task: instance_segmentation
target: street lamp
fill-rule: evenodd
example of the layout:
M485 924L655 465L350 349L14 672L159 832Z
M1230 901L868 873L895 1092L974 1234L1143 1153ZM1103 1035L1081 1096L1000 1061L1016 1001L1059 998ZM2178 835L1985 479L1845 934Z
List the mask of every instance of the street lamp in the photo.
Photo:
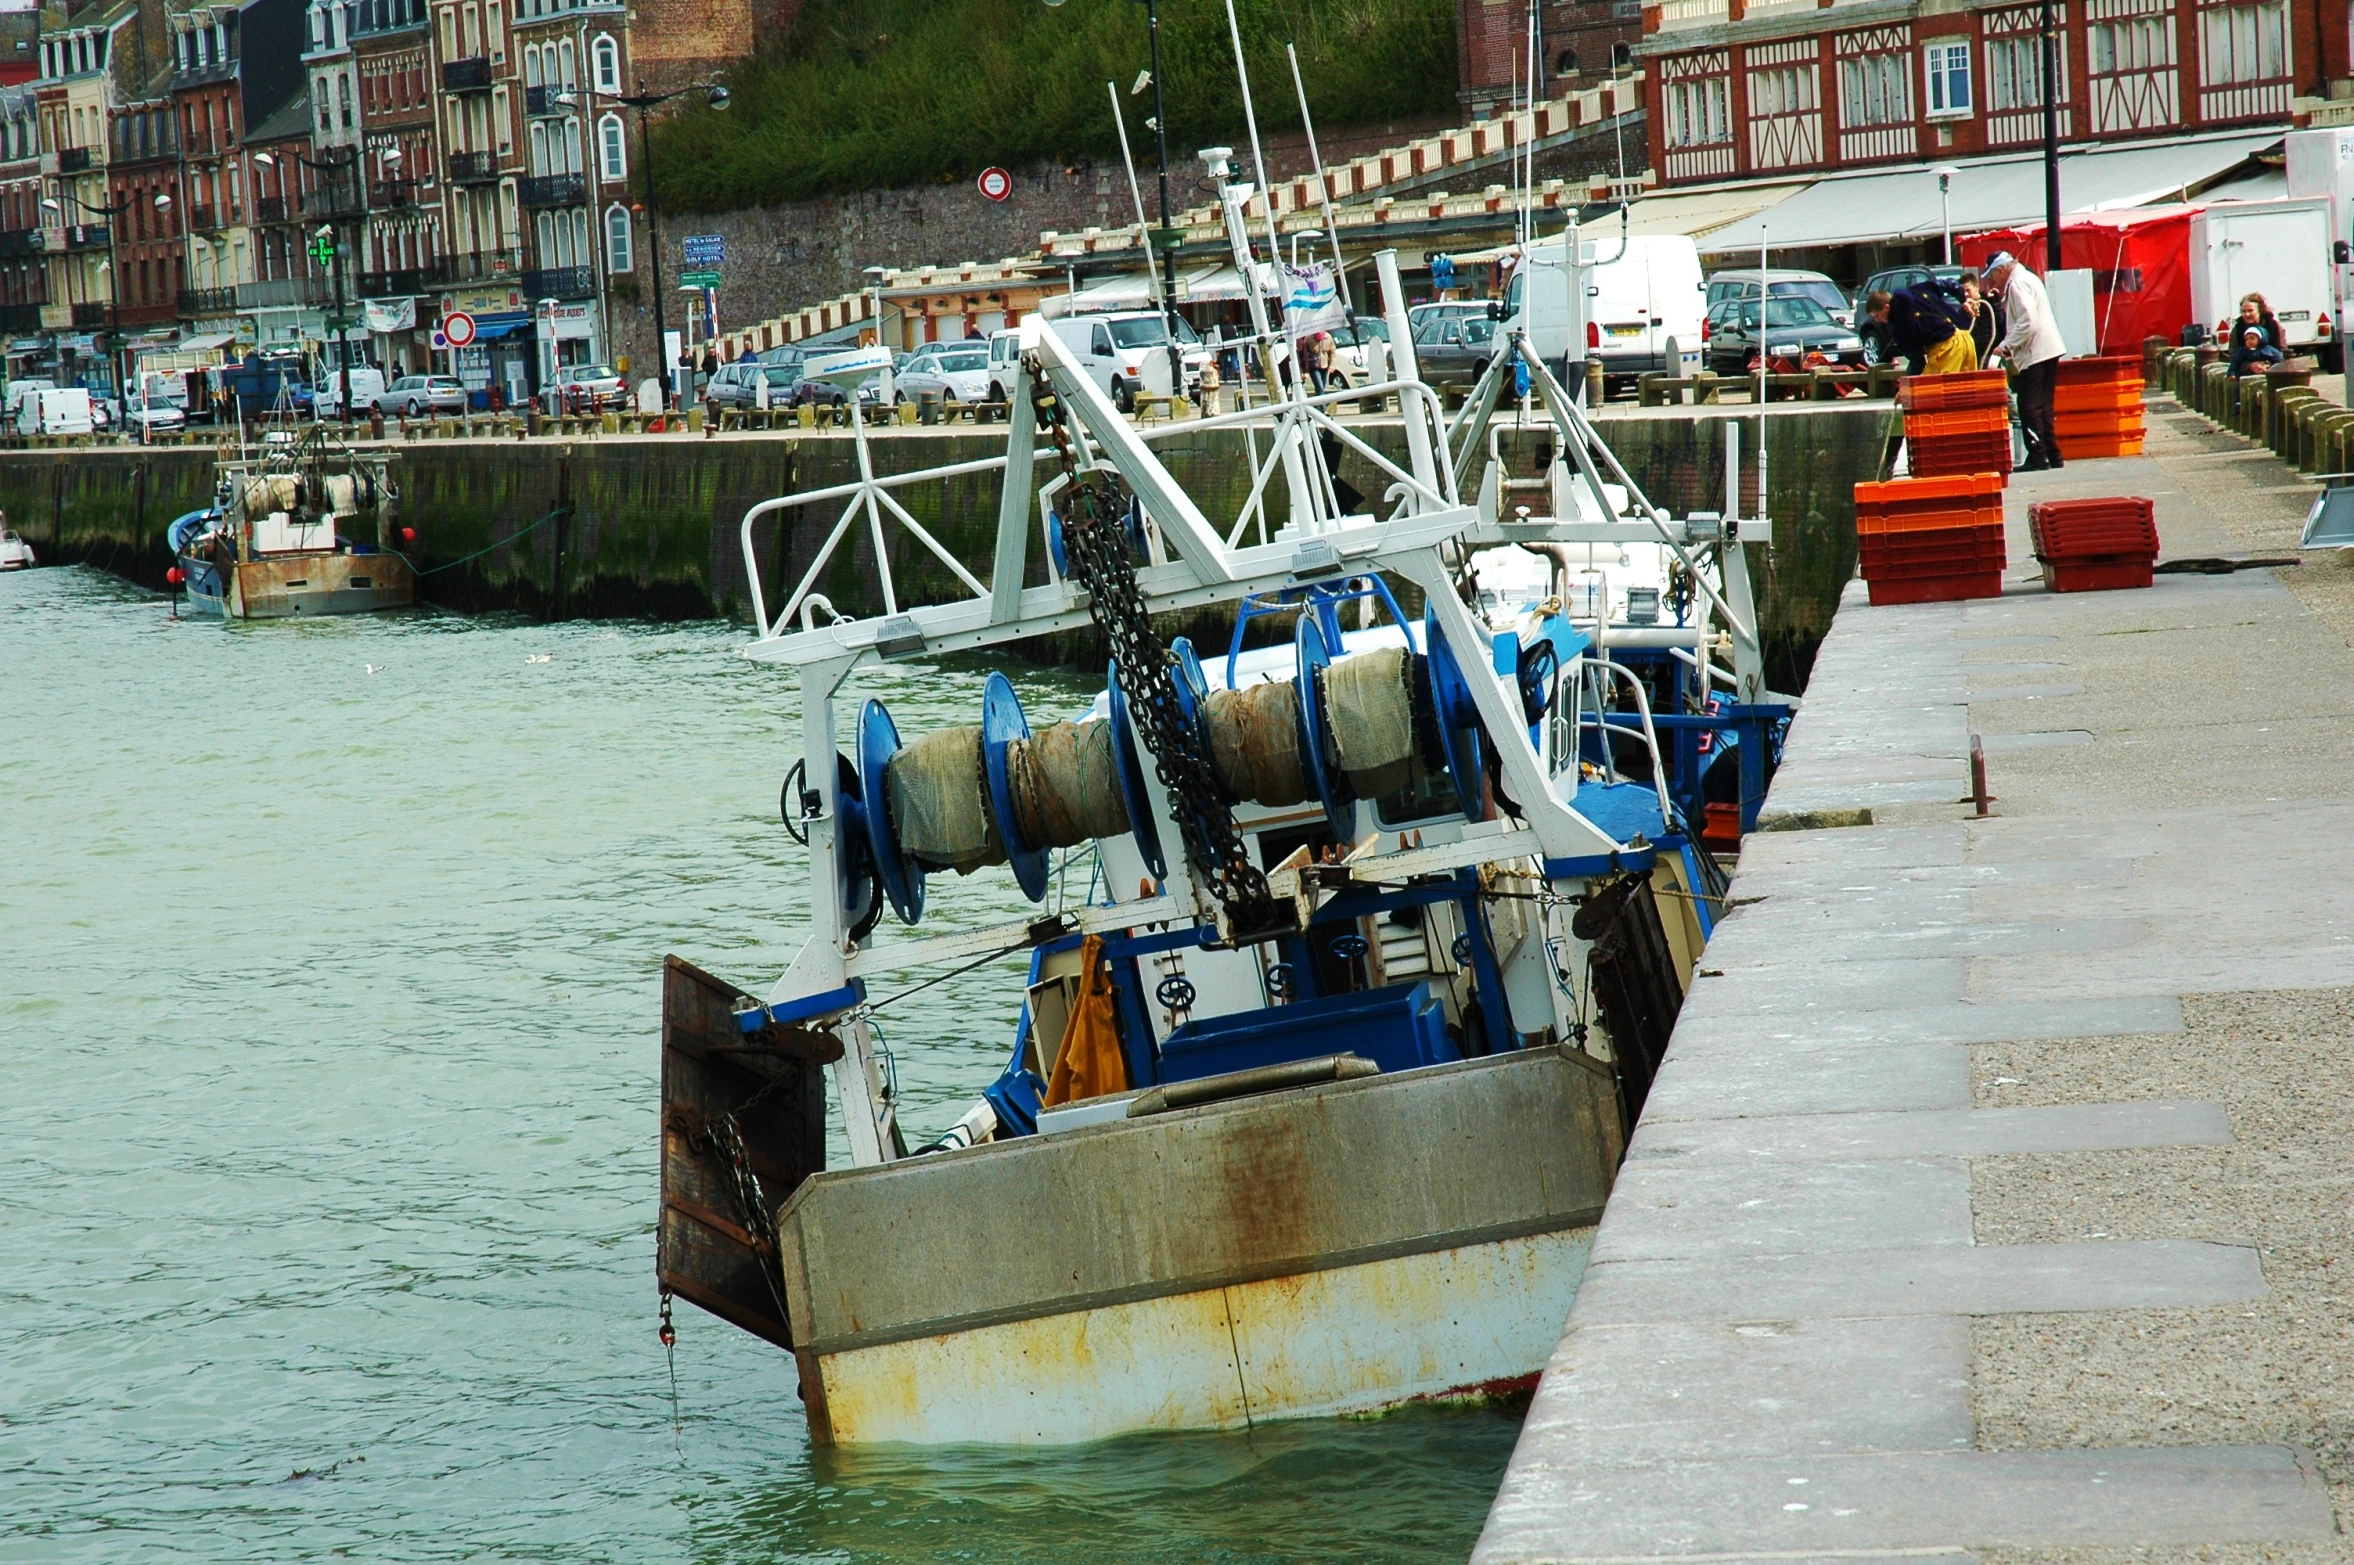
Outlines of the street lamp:
M888 273L884 267L877 265L864 268L863 275L867 278L874 297L874 316L876 345L885 352L885 361L881 376L879 403L887 409L891 406L894 390L889 348L883 333L883 286ZM1062 0L1052 0L1058 5Z
M651 109L693 92L702 92L712 110L726 110L732 98L726 85L706 81L663 93L646 92L642 79L637 94L617 94L591 88L592 95L636 110L640 122L642 162L646 196L647 246L650 259L658 360L668 359L656 202L650 144L649 117ZM567 106L579 105L582 95L577 89L558 93L556 101ZM664 384L668 389L676 367L665 364ZM672 405L666 388L665 409Z
M104 266L109 275L108 326L108 363L118 397L124 394L125 380L120 354L122 348L119 313L121 273L117 264L116 229L118 221L133 208L128 198L119 204L94 204L60 184L58 195L72 201L85 212L103 215L107 221L107 257ZM158 191L151 200L157 211L168 210L173 203L169 192ZM41 207L57 212L62 220L64 209L59 197L43 197L40 202Z
M1931 170L1937 180L1940 197L1944 250L1944 264L1951 266L1954 259L1952 229L1950 214L1950 182L1958 170L1952 165L1939 165Z
M318 246L312 252L314 259L323 258L330 271L338 342L339 374L339 414L346 426L352 418L348 329L343 286L343 247L332 219L316 231ZM364 225L369 214L364 168L357 147L348 160L316 161L291 150L286 154L315 172L331 174L348 168L353 178L358 213ZM405 159L400 149L394 146L378 154L379 161L397 171ZM276 168L278 155L266 151L253 153L251 160L262 167Z
M1179 364L1176 261L1177 238L1170 226L1171 207L1165 107L1157 0L1142 0L1147 12L1149 49L1148 78L1154 97L1154 113L1149 123L1155 134L1158 193L1158 231L1154 241L1159 253L1155 263L1163 273L1162 298L1174 364ZM1066 0L1041 0L1049 8L1061 6ZM1147 82L1141 77L1131 92L1140 91ZM1183 390L1181 373L1177 390Z

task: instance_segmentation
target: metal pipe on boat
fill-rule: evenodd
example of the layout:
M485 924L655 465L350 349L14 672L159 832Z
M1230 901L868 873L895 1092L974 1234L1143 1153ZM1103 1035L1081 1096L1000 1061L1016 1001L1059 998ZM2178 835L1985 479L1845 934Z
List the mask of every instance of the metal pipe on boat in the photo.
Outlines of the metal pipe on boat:
M1420 382L1411 336L1411 327L1405 294L1400 281L1397 253L1394 248L1376 252L1374 260L1382 292L1384 315L1391 339L1390 350L1393 378L1401 381ZM1437 492L1440 488L1431 438L1420 399L1401 395L1400 406L1405 426L1412 469L1419 480Z

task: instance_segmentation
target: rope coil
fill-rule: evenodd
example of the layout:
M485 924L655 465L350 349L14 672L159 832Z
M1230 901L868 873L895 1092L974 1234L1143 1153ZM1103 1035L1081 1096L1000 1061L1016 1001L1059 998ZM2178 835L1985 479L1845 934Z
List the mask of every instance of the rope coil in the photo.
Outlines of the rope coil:
M1322 673L1324 709L1337 759L1359 798L1383 798L1413 781L1416 746L1413 716L1413 658L1405 648L1384 648L1335 662Z
M885 776L892 822L903 851L928 868L951 868L961 875L1007 862L1005 846L988 806L980 727L969 725L932 731L904 746L890 761Z
M1302 751L1298 689L1289 681L1270 681L1236 690L1210 690L1203 713L1209 733L1214 770L1230 798L1273 806L1297 804L1312 797L1313 786Z
M1112 730L1108 720L1053 724L1007 746L1006 769L1016 832L1032 848L1055 849L1127 834L1131 825L1116 777Z

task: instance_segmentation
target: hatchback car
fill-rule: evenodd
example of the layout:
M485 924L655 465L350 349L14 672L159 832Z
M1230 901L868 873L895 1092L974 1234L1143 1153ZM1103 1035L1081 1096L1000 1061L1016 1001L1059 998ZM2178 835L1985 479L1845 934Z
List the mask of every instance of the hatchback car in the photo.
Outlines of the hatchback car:
M1480 315L1430 314L1416 327L1414 347L1417 368L1424 383L1436 385L1452 381L1478 381L1497 350L1498 323L1488 318L1484 311Z
M629 401L628 389L621 376L609 366L602 364L560 366L551 383L543 389L543 399L553 411L564 413L598 412L626 407Z
M894 372L894 401L915 403L925 392L939 395L946 406L990 400L990 347L984 339L970 339L928 344L909 355Z
M415 418L426 413L462 413L468 408L469 396L464 384L455 377L417 375L401 377L376 397L375 405L378 411Z
M1761 274L1772 296L1811 299L1842 326L1853 327L1854 306L1835 281L1821 272L1776 268L1763 274L1756 268L1722 270L1706 276L1706 307L1712 311L1729 300L1744 299L1754 302L1758 299Z
M791 401L793 389L801 377L801 358L795 356L775 362L746 358L720 365L703 388L704 401L714 409L754 410L764 406L783 407ZM762 381L766 382L766 402L762 400Z
M1862 344L1851 328L1836 321L1822 305L1809 297L1775 296L1764 305L1764 329L1760 331L1760 303L1755 299L1729 299L1714 306L1709 315L1709 367L1719 375L1741 376L1755 371L1761 342L1767 354L1801 364L1812 353L1845 367L1864 364Z

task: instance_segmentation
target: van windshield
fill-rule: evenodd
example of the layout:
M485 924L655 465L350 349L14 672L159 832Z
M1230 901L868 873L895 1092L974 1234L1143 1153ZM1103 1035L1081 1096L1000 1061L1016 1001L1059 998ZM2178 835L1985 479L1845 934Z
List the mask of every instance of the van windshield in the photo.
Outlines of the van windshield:
M1114 343L1121 348L1147 347L1166 344L1169 340L1166 323L1157 317L1119 319L1108 323Z

